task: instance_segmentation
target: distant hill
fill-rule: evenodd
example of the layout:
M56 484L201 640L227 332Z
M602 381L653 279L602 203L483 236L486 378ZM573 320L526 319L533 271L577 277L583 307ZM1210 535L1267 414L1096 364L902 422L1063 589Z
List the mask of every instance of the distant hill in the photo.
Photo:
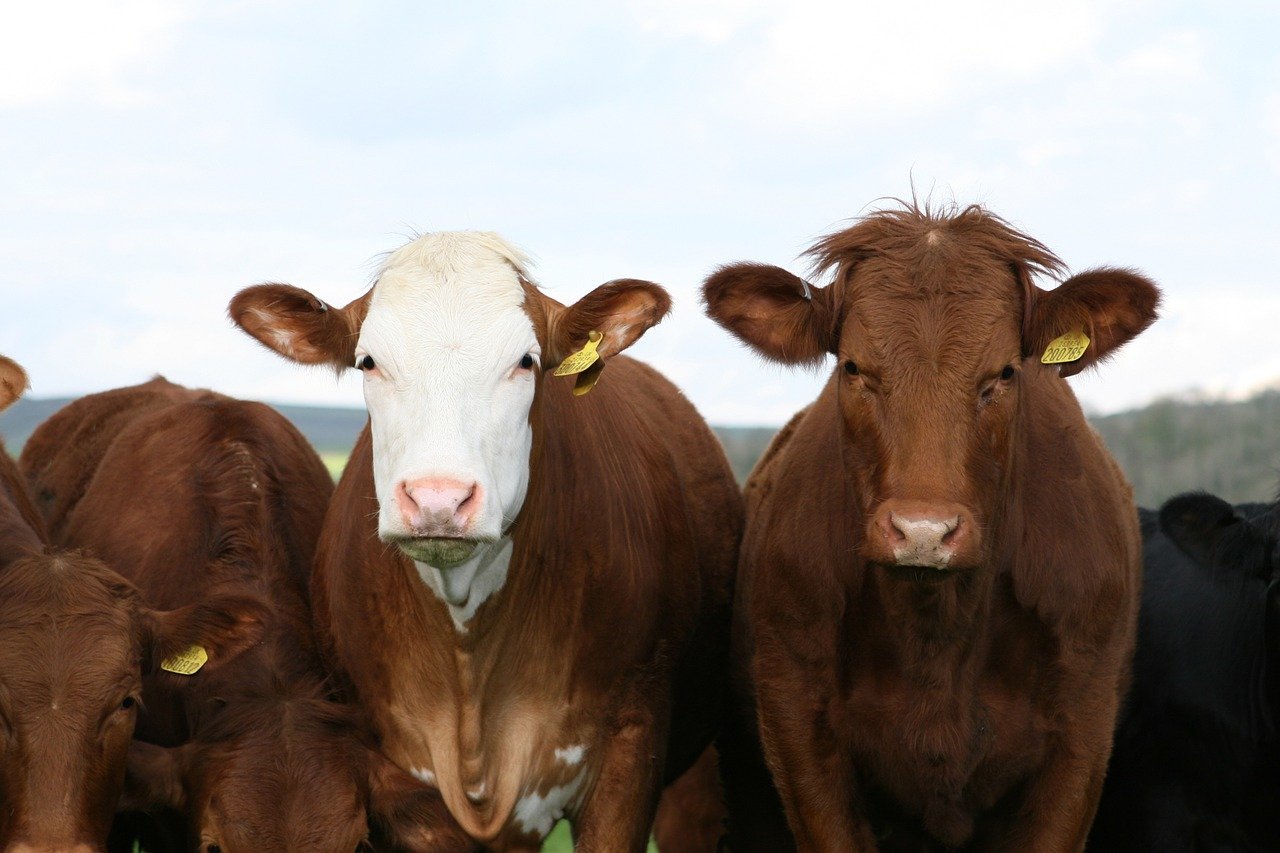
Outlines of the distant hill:
M1154 507L1178 492L1200 488L1236 502L1268 500L1275 495L1280 478L1280 391L1267 391L1246 400L1229 402L1173 400L1158 401L1146 407L1092 420L1133 484L1139 504ZM367 417L364 409L281 405L274 407L291 420L328 461L340 461L348 452ZM10 452L16 455L33 429L70 399L21 399L0 416L0 431ZM716 427L738 480L743 481L776 430L770 427Z

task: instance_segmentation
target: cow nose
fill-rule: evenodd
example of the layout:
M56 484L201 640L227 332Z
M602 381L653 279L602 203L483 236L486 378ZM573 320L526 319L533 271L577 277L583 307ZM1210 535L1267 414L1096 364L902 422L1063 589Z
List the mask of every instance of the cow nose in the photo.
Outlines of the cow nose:
M892 554L892 562L898 565L943 568L951 567L958 557L972 551L977 537L972 517L960 506L953 504L933 504L886 501L875 515L874 524L882 547L877 549L884 558Z
M428 477L400 483L396 493L397 501L404 522L417 536L457 536L465 530L479 509L480 499L475 481L469 483L450 478Z

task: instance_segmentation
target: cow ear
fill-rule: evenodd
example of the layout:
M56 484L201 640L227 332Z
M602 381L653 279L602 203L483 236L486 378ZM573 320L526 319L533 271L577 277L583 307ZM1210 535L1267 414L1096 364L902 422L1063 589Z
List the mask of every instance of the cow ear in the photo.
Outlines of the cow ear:
M1071 376L1109 357L1144 330L1157 318L1161 293L1154 283L1134 271L1114 268L1099 268L1073 276L1051 291L1032 289L1034 296L1025 337L1026 356L1039 359L1052 342L1070 332L1082 331L1091 339L1083 354L1075 360L1061 365L1061 376Z
M229 302L228 313L233 322L256 340L292 361L309 365L326 364L339 371L353 366L355 348L372 291L368 292L343 308L332 307L305 290L286 284L263 284L243 289Z
M838 337L834 316L834 290L814 287L799 277L776 266L754 263L737 263L722 267L704 281L703 297L708 315L720 325L766 358L786 364L817 364L836 349Z
M214 596L197 603L170 611L151 611L150 616L151 639L149 669L153 670L163 662L198 646L204 649L208 659L201 669L214 670L232 660L261 640L269 614L268 606L259 599L241 596Z
M598 332L602 335L597 351L602 358L608 358L623 351L666 316L671 307L671 300L666 290L655 283L632 279L619 279L599 286L572 305L562 308L554 307L548 321L547 349L542 363L548 368L557 366L569 355L585 345L591 332Z
M1181 551L1199 565L1216 575L1249 576L1269 580L1271 572L1271 541L1262 529L1241 515L1227 502L1213 495L1197 492L1179 495L1165 503L1160 512L1160 527Z
M407 851L478 850L483 849L464 832L450 814L438 790L420 781L374 750L366 750L369 770L369 819L378 849L388 848Z
M182 811L185 807L186 794L184 781L190 746L167 748L135 740L129 744L124 784L118 806L120 811L154 811L167 808Z
M4 356L0 356L0 411L4 410L21 396L28 387L28 377L24 370L14 361Z

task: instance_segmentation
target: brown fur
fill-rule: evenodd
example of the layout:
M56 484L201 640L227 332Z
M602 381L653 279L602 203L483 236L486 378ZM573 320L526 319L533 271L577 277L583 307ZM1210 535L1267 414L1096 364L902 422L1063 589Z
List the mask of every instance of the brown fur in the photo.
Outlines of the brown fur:
M145 604L135 587L97 560L76 551L45 551L44 529L26 493L24 479L0 443L0 805L0 848L22 845L41 850L102 849L122 785L127 752L135 724L143 674L173 652L200 641L211 649L211 667L233 656L258 639L263 610L255 600L222 597L172 613L153 610Z
M656 285L628 280L607 284L571 307L560 306L525 281L526 305L550 369L560 355L582 346L590 329L603 332L608 366L599 385L586 397L571 397L572 381L541 374L530 417L534 433L528 496L512 529L514 551L504 587L483 604L461 635L406 556L377 539L370 431L366 426L338 486L320 543L312 589L318 625L332 656L372 715L388 755L402 767L431 770L451 811L473 836L495 849L529 849L541 840L511 818L517 799L564 785L585 768L588 780L582 808L570 812L580 850L642 850L662 785L686 770L706 748L718 724L727 649L728 608L741 519L741 501L722 450L692 405L653 369L625 357L610 357L664 315L670 302ZM283 315L258 339L291 341L307 334L312 325ZM250 310L266 312L273 290L252 288L233 300L233 317ZM582 768L554 760L553 751L573 745L585 747ZM334 351L329 362L340 367L342 352ZM286 355L297 346L289 342L276 349ZM464 793L483 787L475 803Z
M86 397L62 409L32 436L20 459L44 505L52 535L60 542L88 547L126 572L151 601L174 608L221 593L249 594L270 602L272 618L263 641L226 667L207 666L198 678L158 672L145 679L146 713L139 724L139 738L174 750L138 745L132 757L128 803L144 807L162 805L185 810L195 835L230 852L250 850L354 849L368 834L367 812L375 824L384 819L373 807L387 785L413 788L428 813L439 796L412 780L389 777L353 709L333 702L314 644L307 585L315 542L333 485L314 451L282 416L265 406L156 381ZM420 849L465 849L466 842L456 837ZM390 811L414 805L389 803Z
M734 633L735 670L742 700L724 750L724 765L744 769L739 779L728 776L734 849L923 850L955 848L1063 851L1081 849L1096 805L1132 651L1140 570L1138 529L1130 491L1056 369L1038 364L1044 343L1081 324L1094 338L1084 364L1104 358L1152 322L1158 295L1151 283L1128 271L1102 270L1076 276L1048 294L1030 285L1032 275L1061 267L1042 245L977 207L939 214L910 207L876 214L816 244L817 267L835 271L832 285L815 290L811 312L789 320L791 339L782 341L766 323L741 321L777 299L788 274L751 265L723 268L705 289L710 313L769 357L801 362L834 351L837 365L820 397L788 425L750 479ZM896 569L873 519L891 501L959 506L973 526L969 546L944 570ZM795 842L767 809L774 795L751 747L756 728Z

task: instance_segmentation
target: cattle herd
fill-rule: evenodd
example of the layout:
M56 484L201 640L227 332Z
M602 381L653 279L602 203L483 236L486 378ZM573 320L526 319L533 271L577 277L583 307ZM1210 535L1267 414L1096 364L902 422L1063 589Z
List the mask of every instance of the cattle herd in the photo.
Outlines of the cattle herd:
M0 451L0 851L535 851L563 817L581 851L661 851L1280 850L1280 557L1276 506L1231 506L1208 494L1180 495L1157 512L1137 509L1124 476L1086 420L1065 378L1108 358L1156 319L1159 290L1135 271L1104 267L1065 278L1065 266L1042 244L980 207L931 210L911 203L870 213L811 248L816 285L766 263L723 265L703 285L707 314L762 357L786 365L835 364L821 393L778 433L741 490L709 426L668 379L621 353L671 310L667 292L646 280L615 280L564 306L539 290L522 253L490 232L427 233L389 255L368 290L341 308L285 283L247 287L229 302L232 322L289 361L361 371L369 417L336 489L312 447L271 407L156 380L75 400L36 429L16 462ZM23 368L0 356L0 408L25 391Z

